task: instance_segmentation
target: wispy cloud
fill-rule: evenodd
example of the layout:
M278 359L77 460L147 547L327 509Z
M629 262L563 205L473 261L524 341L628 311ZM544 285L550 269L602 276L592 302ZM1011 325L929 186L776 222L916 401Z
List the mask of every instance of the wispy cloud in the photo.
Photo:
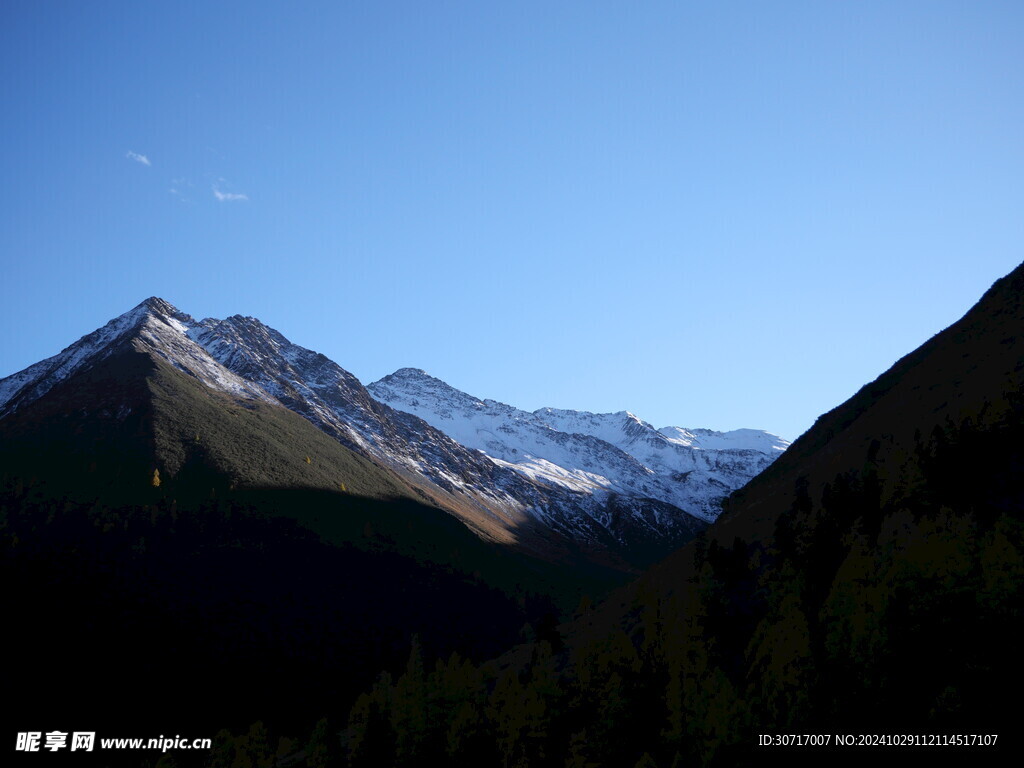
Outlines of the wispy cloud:
M188 190L194 186L186 177L175 177L170 180L170 185L168 189L169 194L181 202L193 205L194 201L188 196Z
M216 199L221 202L242 201L248 201L249 197L245 194L228 192L222 191L215 183L212 187L212 191Z
M151 166L151 162L148 157L142 154L129 150L125 156L126 158L137 162L146 166Z

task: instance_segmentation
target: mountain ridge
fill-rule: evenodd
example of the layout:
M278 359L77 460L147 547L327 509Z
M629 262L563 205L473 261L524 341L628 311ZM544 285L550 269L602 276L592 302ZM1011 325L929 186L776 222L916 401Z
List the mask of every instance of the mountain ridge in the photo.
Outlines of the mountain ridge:
M656 498L710 521L716 517L723 498L762 470L788 446L788 441L758 430L738 430L727 433L671 427L657 429L628 411L602 414L547 407L530 412L490 399L476 398L419 369L403 368L367 386L371 395L399 410L413 413L460 442L529 477L597 495L613 493L630 496Z
M572 448L563 464L541 457L526 471L513 455L482 451L472 440L467 444L404 408L393 408L332 359L293 343L255 318L243 315L197 320L155 295L54 355L0 381L0 419L36 401L58 383L126 348L153 354L212 389L234 397L287 407L353 451L388 465L484 535L528 545L542 527L590 548L598 556L627 568L658 558L694 535L717 514L719 499L770 463L762 451L695 451L696 431L664 435L626 412L612 416L543 408L530 416L530 428L548 444ZM625 419L643 434L623 437L618 446L580 429L572 434L558 428L568 422L612 418ZM653 442L656 448L691 459L653 472L629 452ZM702 479L704 493L678 493L675 486L693 482ZM522 412L494 401L484 401L521 421Z

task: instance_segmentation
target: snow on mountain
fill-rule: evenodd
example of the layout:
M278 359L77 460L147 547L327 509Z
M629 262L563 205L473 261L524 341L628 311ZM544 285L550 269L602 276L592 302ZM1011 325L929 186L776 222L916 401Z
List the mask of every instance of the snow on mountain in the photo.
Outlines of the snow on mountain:
M151 297L134 308L80 339L59 353L0 381L0 416L11 413L41 397L58 384L80 370L110 356L125 344L132 344L137 349L150 351L166 360L177 368L198 378L214 389L257 399L272 400L262 389L232 373L218 363L200 346L188 338L186 334L196 321L161 299Z
M499 489L493 479L494 465L418 419L399 413L375 400L355 377L325 356L292 343L281 334L254 318L235 315L223 320L205 319L189 331L189 336L232 372L258 385L284 405L303 416L347 446L426 476L446 490L464 489L469 487L498 501L516 504L515 498Z
M367 387L376 399L419 417L465 445L481 450L494 460L535 479L600 496L615 493L633 497L658 499L710 521L717 517L723 498L768 466L790 443L772 434L750 429L723 433L709 430L668 427L658 430L627 411L605 414L543 408L531 413L496 401L476 399L417 369L404 368Z
M691 474L713 469L723 477L697 483L667 476L656 462L642 462L644 440L656 439L687 456L696 451L677 444L683 437L668 437L644 426L637 439L615 434L617 414L601 415L551 411L528 414L494 401L479 401L419 372L404 370L374 385L376 397L347 371L323 355L296 345L255 318L239 316L197 321L160 299L151 298L55 355L0 381L0 417L29 404L72 375L126 348L153 353L217 391L278 404L291 409L345 445L422 482L449 495L446 508L477 510L520 538L536 522L592 549L621 552L666 550L696 534L702 525L694 514L709 520L717 512L714 501L749 477L751 462L732 451L703 451L702 459L685 465ZM575 432L565 431L570 419L588 419L608 422ZM626 414L625 427L641 423ZM417 391L425 406L412 401Z
M680 427L664 427L657 430L665 437L686 447L714 450L754 450L771 455L784 451L790 445L790 441L764 431L749 429L740 429L727 432L719 432L707 429L687 429Z
M225 367L241 377L256 384L279 401L349 447L399 469L419 475L445 491L464 495L513 527L525 519L537 520L574 540L615 546L655 540L664 544L690 536L697 530L695 518L649 495L636 494L630 503L609 504L609 494L594 495L593 489L550 481L544 473L529 475L479 451L412 414L395 409L375 399L356 378L328 358L293 343L255 318L235 316L223 320L205 319L188 330L188 334Z
M609 494L596 494L586 485L551 482L547 473L526 474L499 458L488 456L413 414L395 409L375 398L356 378L326 357L291 342L278 332L252 317L233 316L223 320L204 319L187 333L229 370L252 382L344 444L385 463L423 477L447 492L465 495L511 525L526 518L537 520L571 538L592 543L621 545L640 540L666 543L694 534L696 522L690 515L649 495L635 494L629 503L610 504Z

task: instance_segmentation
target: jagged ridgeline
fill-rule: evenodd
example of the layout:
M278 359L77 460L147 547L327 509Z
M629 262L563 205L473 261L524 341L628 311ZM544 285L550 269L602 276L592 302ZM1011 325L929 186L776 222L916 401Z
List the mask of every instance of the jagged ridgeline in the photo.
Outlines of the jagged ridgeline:
M291 410L349 449L392 471L432 504L446 510L484 539L506 544L544 559L568 563L593 563L634 574L692 538L718 515L725 495L746 483L785 450L788 441L758 430L716 431L675 427L656 428L627 412L602 414L546 408L530 413L495 401L473 398L415 369L402 369L367 388L333 360L296 344L254 318L237 315L222 319L196 320L154 296L53 356L0 381L0 418L23 411L70 376L84 372L123 348L144 352L189 375L212 392ZM113 419L128 419L132 412L121 402L113 404ZM166 457L172 465L157 470L174 475L179 458L172 446Z
M998 282L964 318L903 359L841 406L826 414L771 467L730 499L725 514L706 533L595 608L586 607L554 637L516 648L486 665L422 665L417 652L397 680L384 677L356 702L345 725L343 751L350 766L416 765L619 766L759 765L781 759L802 764L926 760L931 764L1000 764L1020 753L1018 697L1024 681L1020 644L1024 618L1024 265ZM996 747L827 750L758 748L757 736L766 733L879 734L1000 734Z

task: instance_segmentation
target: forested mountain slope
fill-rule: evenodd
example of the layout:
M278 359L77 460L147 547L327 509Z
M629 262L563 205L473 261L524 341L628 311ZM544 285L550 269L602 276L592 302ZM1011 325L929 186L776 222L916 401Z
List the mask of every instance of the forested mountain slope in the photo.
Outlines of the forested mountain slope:
M805 764L847 762L892 764L912 759L947 764L1002 762L1020 752L1017 708L1011 705L1024 683L1024 665L1018 644L1024 623L1024 265L996 283L966 316L906 357L838 408L826 414L771 467L730 499L725 514L703 535L596 608L581 607L580 615L554 639L519 647L489 665L425 673L414 665L393 684L380 684L360 699L350 714L345 739L351 765L424 765L443 757L452 765L606 766L757 765L778 759ZM777 733L999 735L995 746L771 750L757 747L757 735ZM421 720L412 722L396 714L412 700L426 708Z

